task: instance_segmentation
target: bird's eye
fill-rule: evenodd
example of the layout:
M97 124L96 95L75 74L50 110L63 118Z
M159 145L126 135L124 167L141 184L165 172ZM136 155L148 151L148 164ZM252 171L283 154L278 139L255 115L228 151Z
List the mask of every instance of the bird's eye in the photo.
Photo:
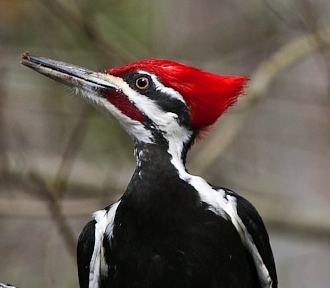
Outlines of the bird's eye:
M151 82L149 78L145 76L140 76L142 77L137 78L135 82L136 87L139 89L144 90L148 88L149 88L149 87L151 83L149 82Z

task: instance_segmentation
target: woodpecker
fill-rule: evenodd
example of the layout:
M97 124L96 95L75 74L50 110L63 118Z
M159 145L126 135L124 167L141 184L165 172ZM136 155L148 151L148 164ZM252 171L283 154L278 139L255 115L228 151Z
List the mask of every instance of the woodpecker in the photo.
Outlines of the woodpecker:
M79 283L81 288L124 288L128 287L149 288L241 287L252 288L258 287L277 288L276 269L267 231L261 218L252 204L231 190L211 185L202 178L189 173L185 167L186 155L192 144L206 132L227 108L232 105L243 91L247 77L217 75L174 61L159 59L146 59L98 73L75 65L23 53L21 63L70 87L71 91L116 120L133 137L136 169L125 191L119 200L93 214L93 218L83 229L78 239L77 256Z

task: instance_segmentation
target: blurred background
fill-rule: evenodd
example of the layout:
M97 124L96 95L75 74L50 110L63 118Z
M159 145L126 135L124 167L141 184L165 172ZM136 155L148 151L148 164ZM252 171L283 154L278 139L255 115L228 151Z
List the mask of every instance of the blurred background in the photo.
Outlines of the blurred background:
M79 0L0 0L0 282L8 282L20 287L78 287L75 259L76 239L93 212L118 199L125 189L135 166L131 140L116 124L78 99L68 96L61 85L19 64L20 56L24 51L98 70L148 57L170 58L220 74L250 75L251 79L245 96L219 120L211 133L193 147L188 159L188 168L191 173L200 175L213 184L230 188L247 198L255 205L264 219L269 232L277 265L280 287L329 287L330 279L330 89L330 6L328 0L249 0L209 0L199 1L101 0L97 1Z

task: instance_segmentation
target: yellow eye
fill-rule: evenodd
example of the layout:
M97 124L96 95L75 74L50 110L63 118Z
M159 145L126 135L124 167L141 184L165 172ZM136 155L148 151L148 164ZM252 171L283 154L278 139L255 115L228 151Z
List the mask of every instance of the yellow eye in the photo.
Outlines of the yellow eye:
M148 78L144 76L137 78L135 82L136 87L139 89L143 90L147 89L150 85L150 81L149 78Z

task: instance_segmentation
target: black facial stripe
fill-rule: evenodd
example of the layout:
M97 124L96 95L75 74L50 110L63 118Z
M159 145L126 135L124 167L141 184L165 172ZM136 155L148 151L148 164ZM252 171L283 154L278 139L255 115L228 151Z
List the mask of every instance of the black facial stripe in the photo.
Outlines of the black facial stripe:
M178 120L179 125L184 126L189 126L190 124L190 118L189 111L186 105L179 100L177 99L172 98L166 94L158 91L159 98L153 100L166 112L171 112L177 115L178 115L177 122Z
M147 118L146 119L143 123L146 129L150 131L153 137L154 142L162 146L166 145L167 148L168 146L168 140L164 137L163 132L164 131L159 130L159 127L155 126L151 119Z
M171 112L178 115L177 121L180 125L185 126L189 126L190 122L189 110L187 106L181 101L168 94L158 90L157 89L150 76L151 75L140 73L127 73L123 78L132 89L154 101L163 111L167 112ZM143 90L137 88L135 84L137 78L142 77L142 76L147 77L151 84L147 89Z

